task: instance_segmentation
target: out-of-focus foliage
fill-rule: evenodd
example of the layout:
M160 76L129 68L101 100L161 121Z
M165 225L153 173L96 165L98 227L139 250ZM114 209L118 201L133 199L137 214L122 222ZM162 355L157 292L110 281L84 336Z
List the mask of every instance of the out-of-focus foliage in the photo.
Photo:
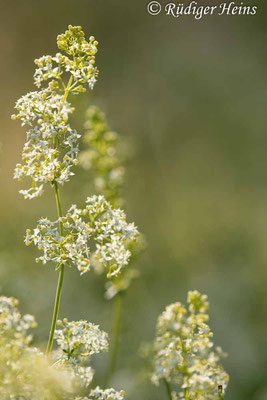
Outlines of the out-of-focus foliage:
M96 107L92 106L87 109L85 122L84 126L86 130L83 139L86 146L86 150L82 151L79 156L79 161L82 167L92 173L88 175L88 180L92 179L94 183L97 192L105 196L105 198L113 204L120 206L122 203L122 199L120 198L120 194L124 176L124 168L118 155L118 140L119 138L117 133L109 130L105 115Z

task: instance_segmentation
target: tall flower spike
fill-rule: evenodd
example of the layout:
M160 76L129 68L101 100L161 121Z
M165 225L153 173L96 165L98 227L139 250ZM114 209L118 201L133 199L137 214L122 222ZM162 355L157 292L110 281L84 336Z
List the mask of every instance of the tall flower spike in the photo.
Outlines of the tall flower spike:
M218 399L218 385L224 393L227 386L229 378L227 374L224 370L220 362L223 355L221 348L215 348L211 340L212 334L209 327L206 323L209 319L207 312L209 306L206 295L201 295L198 291L188 292L188 309L178 302L167 306L165 310L158 318L156 338L153 345L153 353L154 351L152 381L157 385L162 378L167 382L180 386L180 391L173 397L181 400L193 399L204 400L213 400Z
M98 44L92 36L87 42L81 27L70 26L64 34L58 36L58 48L64 53L57 53L55 57L48 55L35 60L37 68L34 74L34 82L40 91L30 92L16 102L17 114L12 116L13 119L20 119L22 124L30 127L27 133L27 138L22 155L23 164L17 164L14 175L14 179L23 180L26 176L32 179L32 185L30 189L19 191L28 200L43 194L43 184L57 182L62 185L73 175L72 166L77 164L78 150L78 140L80 136L70 125L68 121L70 114L74 111L67 99L68 93L77 93L86 91L86 85L93 89L98 72L94 64ZM66 74L70 76L68 83L64 82ZM46 87L40 87L47 82Z
M132 224L127 224L125 215L123 211L119 209L115 209L105 200L103 196L93 196L86 199L86 207L79 210L75 204L69 209L66 215L56 221L52 222L45 218L39 220L39 223L33 231L27 230L25 241L27 245L34 243L39 249L43 251L43 256L39 257L36 261L45 263L49 261L53 261L58 265L69 265L72 263L76 265L81 274L89 271L91 263L100 263L107 272L108 277L117 275L123 267L127 265L131 254L128 248L129 243L135 240L138 234L137 228ZM58 223L60 219L63 225L65 235L61 236L58 230ZM91 245L92 249L88 246Z
M86 115L85 127L86 131L83 138L84 144L89 147L82 151L79 156L79 162L84 169L93 173L94 177L94 185L98 193L103 194L107 200L111 202L111 204L120 206L122 204L122 200L120 197L124 174L124 169L118 156L118 134L108 128L106 118L104 113L94 106L90 106L87 110Z

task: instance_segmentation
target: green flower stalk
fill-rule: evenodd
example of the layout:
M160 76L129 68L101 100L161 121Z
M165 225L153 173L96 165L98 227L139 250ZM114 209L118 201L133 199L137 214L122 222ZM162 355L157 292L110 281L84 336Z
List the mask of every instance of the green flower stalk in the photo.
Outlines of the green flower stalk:
M219 385L218 388L218 392L219 400L224 400L223 391L223 389L222 385Z

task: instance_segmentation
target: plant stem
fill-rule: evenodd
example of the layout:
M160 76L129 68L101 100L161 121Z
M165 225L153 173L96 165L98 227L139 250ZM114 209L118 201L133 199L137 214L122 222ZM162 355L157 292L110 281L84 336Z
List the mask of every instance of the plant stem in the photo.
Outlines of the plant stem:
M107 387L111 377L115 371L119 341L120 331L121 325L122 303L122 294L120 291L115 297L114 299L112 315L111 339L111 347L110 345L111 350L109 354L108 366L106 375L105 380L105 385L103 386Z
M218 392L219 400L224 400L223 391L223 389L221 385L219 385L218 388Z
M66 89L65 87L65 91L62 101L63 104L65 102L68 96L72 82L73 78L72 74L69 80Z
M55 180L54 184L55 194L57 207L58 217L61 218L62 218L62 212L60 200L59 193L58 184ZM59 231L61 236L65 235L64 234L64 231L62 221L59 221Z
M169 400L172 400L171 390L169 382L165 379L163 379L164 384L168 395Z
M60 268L58 280L56 293L53 313L51 326L49 336L46 352L47 355L50 354L52 348L56 324L58 317L62 287L64 275L64 265L61 265ZM54 186L56 201L58 217L62 219L62 212L60 200L58 184L56 180L54 180ZM65 86L65 91L64 95L62 99L62 103L64 103L68 96L72 82L74 76L71 76L66 87ZM59 221L59 231L61 236L65 235L64 234L64 230L62 221ZM55 135L53 140L54 146L56 149L57 141Z
M54 336L55 329L58 316L60 302L64 273L64 268L63 264L60 268L59 276L58 281L56 294L54 308L53 314L51 327L46 352L47 355L50 354L52 347Z
M59 311L60 301L63 281L64 273L64 265L61 265L58 280L56 293L54 307L53 315L52 320L50 332L47 346L46 353L47 355L51 352L54 336L55 329ZM61 205L60 201L58 185L56 181L54 181L55 194L57 207L58 215L61 219L62 215ZM64 233L63 225L61 221L59 221L59 230L61 237L62 235L63 237Z
M186 387L184 390L184 395L186 400L190 400L189 391L188 387L187 389Z

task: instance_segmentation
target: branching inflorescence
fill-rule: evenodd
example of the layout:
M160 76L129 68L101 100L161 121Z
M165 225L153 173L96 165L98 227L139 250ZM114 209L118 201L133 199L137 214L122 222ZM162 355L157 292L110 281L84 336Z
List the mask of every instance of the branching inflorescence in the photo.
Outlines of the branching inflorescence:
M127 224L125 213L119 209L113 209L103 196L93 196L86 199L86 207L79 210L75 204L69 209L66 215L53 222L45 218L41 219L33 232L27 230L25 241L28 246L33 242L43 251L43 256L39 257L36 261L45 263L49 261L54 261L58 266L75 264L82 275L90 269L91 264L100 263L107 272L108 277L117 275L123 267L127 266L131 253L127 248L127 244L136 238L138 234L136 227L132 224ZM57 226L60 221L63 226L65 234L61 236ZM91 248L88 246L91 242Z

